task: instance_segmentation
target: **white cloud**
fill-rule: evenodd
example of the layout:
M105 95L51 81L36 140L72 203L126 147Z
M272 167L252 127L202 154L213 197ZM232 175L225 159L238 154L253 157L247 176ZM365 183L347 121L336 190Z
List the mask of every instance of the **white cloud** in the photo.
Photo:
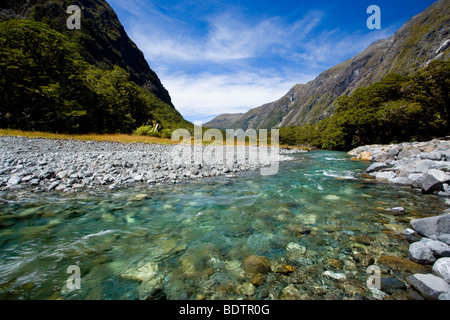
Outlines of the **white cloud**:
M149 22L144 25L138 21L132 26L130 35L150 60L179 61L195 61L219 63L224 63L228 61L258 57L268 51L273 51L273 47L292 48L292 43L298 43L308 35L320 21L322 14L317 11L307 14L303 19L291 24L284 24L281 18L276 17L264 19L254 25L238 15L227 12L208 18L208 32L202 36L191 34L181 26L177 26L177 21L172 21L167 28L163 28L155 22Z
M387 29L367 34L359 33L345 34L337 30L317 30L324 18L324 13L319 11L310 11L294 22L289 23L279 17L272 17L251 21L239 11L231 9L205 17L196 17L202 24L202 28L193 27L158 8L145 2L145 11L141 2L126 0L110 0L129 12L133 18L128 21L127 31L142 51L168 91L176 108L189 120L208 120L219 114L245 112L250 109L281 98L293 85L311 80L321 72L355 55L375 40L389 36L394 31Z
M189 119L200 119L206 121L211 119L215 116L224 113L243 113L254 107L277 100L287 93L289 89L299 81L307 81L312 79L312 76L303 76L303 80L298 78L288 80L280 77L267 75L260 75L242 72L237 74L217 75L206 73L196 76L185 74L176 74L162 75L161 78L166 87L172 94L172 99L178 110Z

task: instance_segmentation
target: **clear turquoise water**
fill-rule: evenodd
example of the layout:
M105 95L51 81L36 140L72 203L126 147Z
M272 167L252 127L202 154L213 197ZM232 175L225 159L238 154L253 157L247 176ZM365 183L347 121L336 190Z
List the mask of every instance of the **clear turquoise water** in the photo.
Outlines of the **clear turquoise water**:
M279 299L285 297L283 289L292 284L303 297L314 299L341 299L372 298L365 286L367 267L356 262L353 255L359 252L377 258L382 254L406 257L408 244L393 232L406 227L409 218L439 214L445 208L443 200L433 196L424 196L412 189L375 182L361 175L368 163L350 161L345 153L316 151L295 156L295 160L281 163L280 172L274 176L260 176L258 172L239 173L237 178L210 178L180 185L143 186L117 191L104 191L97 194L80 193L76 195L22 195L17 201L14 195L2 195L11 201L0 205L0 298L5 299L198 299ZM273 265L284 264L294 267L296 271L288 275L275 272L266 273L264 284L256 287L250 285L250 278L243 271L242 261L251 254L267 256ZM69 265L79 265L81 272L81 290L71 290L66 287ZM323 276L325 270L346 274L347 280L342 282ZM394 216L384 209L403 206L409 214L400 217ZM330 259L340 260L342 268L330 265ZM358 236L370 237L370 243L360 243ZM307 231L299 235L299 227Z

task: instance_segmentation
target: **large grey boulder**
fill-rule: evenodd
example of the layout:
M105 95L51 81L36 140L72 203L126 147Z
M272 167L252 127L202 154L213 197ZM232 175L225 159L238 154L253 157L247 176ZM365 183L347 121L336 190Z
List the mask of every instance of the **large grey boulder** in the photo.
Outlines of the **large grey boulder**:
M417 187L421 189L423 194L428 194L432 193L436 191L444 191L443 187L443 183L438 180L433 176L429 174L425 174L422 178L414 181L413 186L413 187Z
M437 238L441 241L449 245L450 245L450 234L442 234Z
M422 153L420 156L421 159L425 159L437 161L442 160L440 159L444 156L440 153L442 152L431 152L429 153Z
M398 154L398 159L401 160L408 158L412 158L421 153L421 152L419 149L412 146L405 146L402 151Z
M450 258L439 258L434 264L432 270L433 274L443 279L449 283L450 283Z
M432 300L437 300L439 296L443 293L450 291L450 285L446 281L441 278L431 274L415 274L408 277L407 281L416 289L427 299Z
M375 177L376 177L377 180L388 181L390 181L395 178L396 174L394 172L388 171L390 172L378 172Z
M411 260L418 263L423 264L431 264L435 262L436 260L430 248L423 243L421 242L415 242L410 245L408 252L408 255Z
M424 244L432 251L434 256L439 257L450 257L450 246L445 243L441 241L428 239L429 238L424 238L419 241Z
M9 184L7 185L18 185L21 181L22 177L18 175L14 175L12 176L11 176L7 183Z
M396 177L390 181L394 184L401 185L411 185L413 181L408 178L404 177Z
M438 216L411 220L410 224L412 228L422 235L429 238L438 237L444 234L450 234L450 214L446 214Z
M377 162L384 162L388 160L395 160L395 157L398 153L398 151L391 151L389 152L384 152L373 155L373 160Z
M429 174L433 176L439 181L443 183L450 181L450 175L449 175L445 172L441 170L437 169L430 169L428 173Z
M384 163L378 162L375 162L366 169L366 173L378 172L379 171L383 169L388 167L389 166Z

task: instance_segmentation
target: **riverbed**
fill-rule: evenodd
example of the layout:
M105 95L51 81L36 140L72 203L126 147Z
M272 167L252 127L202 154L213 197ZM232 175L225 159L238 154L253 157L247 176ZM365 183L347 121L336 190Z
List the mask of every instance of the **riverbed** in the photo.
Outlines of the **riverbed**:
M380 298L366 286L367 268L383 257L406 259L409 244L399 232L408 227L410 219L441 214L446 208L445 201L436 195L424 195L412 188L377 182L363 173L370 163L354 161L344 152L314 151L308 153L292 154L293 160L280 163L279 173L262 177L258 171L235 172L235 177L220 176L173 184L156 185L143 183L112 190L106 187L74 193L54 192L32 193L25 189L11 190L3 194L0 210L0 299L334 299L373 299ZM408 284L403 280L415 270L382 266L383 276ZM256 274L252 273L248 266L249 257L264 257L269 267ZM71 289L67 285L70 265L80 269L80 289ZM402 213L390 209L403 206ZM399 286L398 290L406 292L408 288Z

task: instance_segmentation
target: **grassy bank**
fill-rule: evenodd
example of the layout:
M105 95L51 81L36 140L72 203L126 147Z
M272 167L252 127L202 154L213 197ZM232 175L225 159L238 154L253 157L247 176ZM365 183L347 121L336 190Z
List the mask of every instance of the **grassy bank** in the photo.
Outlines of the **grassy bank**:
M149 136L144 136L124 134L82 134L78 135L72 134L62 134L45 132L35 131L27 131L8 129L0 129L0 136L17 136L33 138L60 139L68 139L88 141L104 141L124 143L137 143L160 144L177 144L178 142L168 139ZM285 144L281 144L280 148L308 150L311 148L305 147L293 146ZM204 142L204 144L210 144L208 142ZM237 145L237 141L235 141L235 145ZM245 145L249 145L247 141Z
M169 139L165 139L156 137L144 136L121 134L83 134L79 135L67 134L61 134L44 132L34 131L27 131L7 129L0 129L0 136L19 136L33 138L60 139L68 139L88 141L104 141L126 143L138 143L161 144L177 144Z

